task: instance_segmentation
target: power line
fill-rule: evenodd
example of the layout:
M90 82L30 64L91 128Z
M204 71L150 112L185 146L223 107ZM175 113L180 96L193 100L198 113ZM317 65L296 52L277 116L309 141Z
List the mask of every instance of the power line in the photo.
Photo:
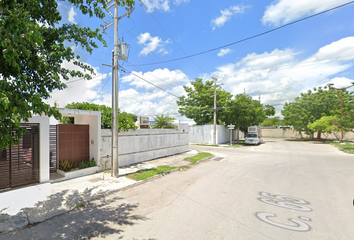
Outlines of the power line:
M172 93L171 93L164 89L147 80L136 74L130 71L128 71L123 68L120 69L124 72L127 72L135 76L148 83L165 92L177 98L181 98L180 97Z
M163 62L163 63L172 62L200 55L207 53L227 47L243 42L259 37L278 30L286 27L303 21L323 14L340 8L351 4L354 3L354 1L350 1L350 2L331 8L315 14L294 21L272 29L252 36L233 42L219 47L214 48L204 51L186 56L168 60L164 61ZM162 62L157 62L153 63L140 64L137 66L143 66L159 64Z
M154 16L151 12L149 12L147 8L143 2L142 0L139 0L145 8L150 15L160 27L168 36L180 50L184 53L187 58L201 70L205 73L207 72L199 66L192 58L188 57L188 55L177 43L171 36L163 27L159 22Z
M84 77L82 78L76 79L69 82L65 82L63 83L68 84L76 82L87 79L88 78ZM100 76L102 76L110 72L112 71L110 71L108 72L106 72L102 74L98 75L97 75L91 78L96 78ZM93 80L91 79L87 81Z
M89 102L91 103L95 100L96 100L100 93L102 93L103 90L108 82L111 78L108 78L103 86L100 91L96 94L95 98L94 98Z
M169 85L173 87L178 87L174 85L169 83L168 82L161 79L153 75L148 72L144 73L147 74L155 78L160 80L160 81L164 82ZM128 64L138 69L143 72L143 69L142 69L135 65L127 61Z

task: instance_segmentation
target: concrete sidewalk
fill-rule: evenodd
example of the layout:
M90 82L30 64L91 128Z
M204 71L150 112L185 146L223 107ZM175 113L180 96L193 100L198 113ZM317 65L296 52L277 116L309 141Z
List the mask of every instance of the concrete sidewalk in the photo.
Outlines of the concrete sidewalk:
M184 158L196 155L197 151L193 150L182 154L172 156L149 161L142 163L119 169L120 178L112 178L110 173L98 173L91 175L54 183L48 183L11 190L6 192L0 193L0 233L7 232L32 224L39 223L58 215L71 211L82 204L86 204L91 201L102 198L108 195L140 183L131 179L125 177L125 175L145 169L150 169L161 165L178 166L188 165L190 162L184 160Z

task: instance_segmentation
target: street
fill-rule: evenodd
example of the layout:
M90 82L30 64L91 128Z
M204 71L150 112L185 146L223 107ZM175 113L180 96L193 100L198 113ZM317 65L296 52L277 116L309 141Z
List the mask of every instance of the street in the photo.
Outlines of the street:
M0 239L154 239L272 239L280 240L289 239L331 239L352 239L354 235L354 208L353 204L354 192L354 155L346 154L327 144L312 142L289 141L281 139L265 139L265 143L259 146L249 146L234 148L190 145L189 148L213 153L218 159L201 163L185 171L180 171L92 202L71 212L60 215L37 225L7 234L0 235Z

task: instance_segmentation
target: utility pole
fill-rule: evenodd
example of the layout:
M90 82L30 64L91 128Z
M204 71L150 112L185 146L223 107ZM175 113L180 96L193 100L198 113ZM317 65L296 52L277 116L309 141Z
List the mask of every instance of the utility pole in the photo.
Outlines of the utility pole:
M214 125L213 140L213 144L216 145L216 118L217 120L216 111L216 83L217 79L216 77L212 77L212 78L214 81Z
M327 84L330 89L338 90L339 91L340 99L340 111L341 119L342 121L344 117L343 102L343 91L344 91L349 88L352 87L354 87L354 82L352 82L352 85L347 87L341 88L334 88L333 85L335 84L331 83ZM342 125L341 127L341 141L343 141L344 137L344 129Z
M111 5L107 6L106 11L112 7L114 7L114 18L109 11L108 14L115 19L112 23L105 22L106 25L101 25L104 33L107 28L114 24L114 55L112 69L113 73L112 80L112 125L111 123L112 131L112 139L111 160L111 176L118 178L119 176L118 146L118 85L118 59L126 59L126 56L121 56L125 54L124 47L126 44L120 49L120 43L118 43L118 24L119 20L126 16L130 17L131 12L135 9L133 7L129 9L126 7L126 13L120 17L118 17L118 3L114 0L108 0L107 5L113 2ZM109 66L111 65L104 64L103 65Z

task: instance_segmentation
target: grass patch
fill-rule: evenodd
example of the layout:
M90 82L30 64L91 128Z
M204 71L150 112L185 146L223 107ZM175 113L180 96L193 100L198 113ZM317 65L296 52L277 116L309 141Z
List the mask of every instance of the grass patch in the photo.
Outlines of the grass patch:
M162 173L167 172L171 170L178 168L176 167L169 166L165 165L161 165L163 166L158 166L158 167L146 170L141 170L135 173L134 173L127 175L127 177L137 181L144 180L151 177Z
M244 146L244 140L240 140L239 143L236 143L236 142L231 145L235 147Z
M211 144L212 145L206 144L196 144L194 145L203 146L215 147L219 147L219 145L215 145Z
M336 147L345 152L349 153L354 154L354 145L350 143L346 142L341 143L339 142L330 142L330 144Z
M212 154L204 152L202 152L192 157L186 158L184 159L191 162L189 165L179 166L181 167L176 167L165 165L160 166L146 170L139 170L138 172L129 174L125 177L138 181L144 180L153 176L164 173L177 168L182 170L187 169L188 169L194 164L198 161L208 157L212 156Z
M197 161L204 159L208 157L210 157L213 155L210 153L204 152L200 152L202 153L199 153L196 155L192 157L185 158L185 160L186 160L190 161L192 165L196 163L197 163Z

